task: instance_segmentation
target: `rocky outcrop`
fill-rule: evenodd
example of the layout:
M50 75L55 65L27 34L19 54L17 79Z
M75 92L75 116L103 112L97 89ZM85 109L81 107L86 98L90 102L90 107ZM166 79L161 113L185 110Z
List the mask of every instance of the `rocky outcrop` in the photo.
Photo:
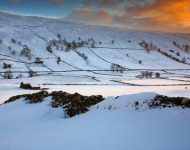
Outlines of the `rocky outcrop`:
M44 101L45 98L51 95L46 91L40 91L40 92L32 94L28 94L25 96L25 100L28 100L30 104L39 103L43 101Z
M9 100L5 101L5 104L16 100L22 98L24 98L24 100L29 102L30 104L39 103L45 100L45 98L51 96L52 98L51 104L50 105L55 108L60 107L62 107L70 117L72 117L79 114L87 112L89 107L98 103L104 99L101 95L94 96L96 95L90 96L84 96L80 94L76 93L72 94L61 91L55 91L51 93L49 93L46 91L40 91L40 92L32 94L27 94L15 96L11 97Z
M104 98L100 95L84 96L78 93L71 94L66 92L60 91L56 91L49 93L46 91L40 91L40 92L32 94L27 94L15 96L12 97L4 103L6 103L11 102L24 97L24 101L29 101L27 102L31 104L43 102L47 97L51 97L51 99L50 106L54 108L61 107L62 107L67 114L68 116L72 117L76 115L84 113L88 111L90 107L104 100ZM157 95L156 97L149 101L147 101L143 102L143 106L145 103L150 109L157 108L162 108L179 106L183 108L190 108L190 99L185 97L169 97L161 95ZM139 101L135 101L134 105L135 109L136 110L138 110L141 106L139 105L141 105Z
M159 108L157 107L162 108L168 107L181 106L183 108L190 108L190 99L185 97L169 97L161 95L157 95L154 99L149 102L148 104L150 108Z
M12 102L21 98L24 98L28 95L26 94L22 94L24 95L20 95L14 96L10 98L8 99L10 100L5 101L4 104Z
M89 107L96 104L100 102L104 99L101 95L94 96L84 96L78 93L71 94L61 91L57 91L59 92L51 92L52 98L51 106L56 108L57 107L63 107L66 111L68 115L72 117L73 116L83 113L87 112Z
M39 103L45 100L43 99L47 97L50 95L47 91L40 91L40 92L32 94L26 94L14 96L10 98L8 99L10 100L5 101L4 104L11 102L12 102L21 98L24 98L24 100L28 100L30 104L37 103Z

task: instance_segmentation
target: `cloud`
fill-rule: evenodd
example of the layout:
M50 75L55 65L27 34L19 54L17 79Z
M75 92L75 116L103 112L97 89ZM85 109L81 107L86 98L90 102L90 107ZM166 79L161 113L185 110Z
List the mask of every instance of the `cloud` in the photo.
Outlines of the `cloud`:
M95 1L91 0L84 0L83 5L90 9L82 8L77 8L73 10L70 14L68 14L66 18L70 20L78 21L87 23L92 24L125 27L137 29L148 30L159 30L173 32L190 32L190 1L186 0L142 0L103 0L99 0ZM99 10L96 11L90 10L91 5L92 6ZM119 7L122 3L123 7ZM113 9L106 9L111 7ZM118 11L120 13L114 13Z
M88 7L92 6L92 2L93 4L92 0L84 0L83 5L83 6Z
M106 10L102 9L101 9L98 11L93 11L89 9L83 8L85 9L81 8L77 8L66 16L67 17L65 18L69 20L82 22L96 25L110 25L112 21L112 20L109 14Z
M91 0L84 0L83 5L85 7L92 7L93 6L99 8L104 8L115 7L122 4L125 0L95 0L97 1L93 0L95 1Z
M112 16L112 18L113 26L122 27L126 27L130 28L134 26L135 26L136 22L137 21L129 16L125 15L120 16L114 15L116 16Z
M9 3L18 3L24 1L22 0L8 0Z
M123 3L125 1L123 0L100 0L98 4L100 7L114 7Z
M130 15L134 17L145 18L152 18L157 19L158 22L170 21L176 24L183 24L190 23L189 17L190 19L190 1L184 0L166 0L168 1L162 0L158 0L153 3L146 5L147 6L135 7L131 8L126 6L125 11L126 9L126 14Z
M67 0L51 0L51 1L53 5L58 5L65 2Z
M147 3L143 5L138 4L133 6L126 6L125 9L125 15L129 16L134 20L136 21L136 27L141 28L150 28L158 30L172 30L176 31L176 29L178 29L178 31L185 29L189 29L187 28L190 27L190 1L186 0L166 0L168 1L162 0L155 0L157 1Z

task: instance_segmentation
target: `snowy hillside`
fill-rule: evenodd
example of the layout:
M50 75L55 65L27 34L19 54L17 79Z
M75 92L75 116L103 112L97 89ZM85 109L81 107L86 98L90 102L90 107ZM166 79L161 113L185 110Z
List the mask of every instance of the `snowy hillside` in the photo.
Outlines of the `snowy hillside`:
M6 83L20 84L22 81L33 84L40 80L37 84L41 84L48 85L52 84L91 85L97 85L134 84L134 80L145 77L141 72L150 73L153 78L163 77L166 82L170 79L169 85L189 85L188 77L190 66L190 48L189 44L190 36L189 34L179 34L159 32L131 30L130 29L88 25L84 24L71 22L61 19L54 19L25 16L18 16L11 14L0 12L0 58L0 77L3 83L5 78L18 80L6 81ZM185 80L179 82L171 81L170 78L174 78L179 81L179 76L184 78ZM158 85L158 81L156 79L153 85ZM125 82L132 79L132 83Z

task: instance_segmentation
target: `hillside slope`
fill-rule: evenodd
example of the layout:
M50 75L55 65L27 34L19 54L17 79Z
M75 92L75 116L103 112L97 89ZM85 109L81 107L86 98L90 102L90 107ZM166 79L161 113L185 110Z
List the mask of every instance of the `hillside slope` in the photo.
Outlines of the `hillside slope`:
M112 64L114 65L123 71L131 69L139 69L143 70L150 69L158 70L167 69L190 69L190 47L188 44L190 39L188 34L179 34L159 32L131 30L129 29L87 25L86 24L70 22L62 19L54 19L25 16L19 16L2 12L0 12L0 20L1 18L0 27L0 69L2 79L6 71L9 70L14 71L13 78L20 76L27 77L27 72L32 71L37 73L41 72L52 73L59 72L59 75L63 75L60 71L67 71L76 70L81 71L85 70L89 72L77 72L77 74L96 76L102 71L105 70L109 71ZM3 66L6 64L10 64L12 68ZM118 75L118 73L112 73L110 72L106 74ZM43 63L34 63L39 61Z

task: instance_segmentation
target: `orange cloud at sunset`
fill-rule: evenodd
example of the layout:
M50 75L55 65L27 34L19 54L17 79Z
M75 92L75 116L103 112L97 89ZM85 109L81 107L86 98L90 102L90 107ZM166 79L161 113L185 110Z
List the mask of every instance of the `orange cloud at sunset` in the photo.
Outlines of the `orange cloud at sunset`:
M162 30L172 32L190 32L190 1L186 0L166 0L168 1L162 0L157 0L157 1L143 5L143 6L125 7L125 14L133 18L136 23L133 27L143 29Z
M97 10L91 10L89 5L92 4L92 0L85 0L86 4L86 7L89 7L88 9L84 8L77 8L69 14L66 18L71 20L84 22L91 24L98 24L103 25L125 27L137 29L148 30L158 30L172 32L181 32L190 33L190 0L139 0L135 1L131 0L119 0L117 5L125 6L120 8L120 13L117 14L113 12L118 9L109 9L105 5L101 5L96 5ZM108 2L105 0L99 0L99 4L102 2ZM118 0L114 0L115 3Z

